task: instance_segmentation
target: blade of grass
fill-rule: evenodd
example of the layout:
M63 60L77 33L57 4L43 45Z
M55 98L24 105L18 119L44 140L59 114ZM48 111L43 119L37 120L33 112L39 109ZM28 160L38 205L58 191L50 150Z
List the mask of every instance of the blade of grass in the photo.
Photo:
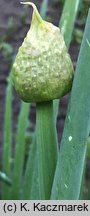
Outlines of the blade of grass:
M7 184L5 185L11 186L12 182L10 178L7 176L6 175L6 174L0 171L0 180L5 183Z
M56 124L57 115L59 107L59 102L61 102L57 99L55 99L53 103L53 107L54 115L54 123Z
M80 2L80 0L76 0L70 1L72 0L66 0L64 4L64 6L61 18L60 19L59 26L64 37L64 38L67 48L69 48L72 36L72 34L73 30L76 17L78 11L78 7ZM59 100L54 100L54 116L57 117L57 112L59 104Z
M57 164L56 170L53 187L52 190L51 199L68 200L78 200L79 198L81 183L84 164L88 138L90 125L90 109L89 111L90 103L90 69L90 16L90 10L88 16L84 35L80 52L77 64L75 76L73 84L71 97L69 105L69 107L65 124L63 136L61 143L61 147L59 156Z
M79 200L83 200L84 189L85 181L86 167L86 156L85 154L85 158L83 170L82 178L80 190Z
M30 191L30 193L27 192L27 199L34 200L40 200L39 190L39 186L38 171L38 165L37 161L38 163L37 152L37 148L36 150L35 146L32 146L32 149L30 153L29 157L27 164L26 175L25 179L27 182L27 183L25 182L25 184L27 188L28 189L25 189ZM31 175L31 178L32 180L29 179L29 175ZM31 143L33 144L31 145L36 145L36 143ZM29 171L30 169L31 173L29 173ZM34 149L35 147L35 151L32 150ZM33 170L32 167L32 163L33 165ZM33 160L30 159L31 158L33 158ZM36 142L36 140L34 141ZM30 161L31 160L31 164ZM29 185L28 183L29 181Z
M46 14L48 6L48 0L43 0L41 6L40 10L40 14L43 19L46 19Z
M78 9L79 4L81 0L76 0L70 1L72 0L66 0L64 6L61 18L59 24L59 26L64 37L65 41L67 47L69 47L72 37L72 34L73 30L76 17Z
M25 174L24 180L23 191L23 198L24 200L28 200L31 199L31 191L32 187L33 175L35 164L36 150L36 143L35 136L34 134L33 141L31 144L30 148L29 157L27 163Z
M12 88L11 75L11 71L8 79L8 84L6 92L6 96L5 109L4 126L4 136L3 153L3 172L4 172L6 176L10 177L11 175L11 151L12 135ZM10 188L8 187L9 186L4 184L3 187L3 191L2 198L7 200L9 198Z
M39 196L41 200L49 199L50 197L51 189L54 175L57 159L57 148L55 130L54 126L53 109L53 103L52 101L48 101L50 102L37 103L37 107L36 124L36 136L37 150L37 154L38 172L39 190Z
M27 128L29 109L30 105L23 102L22 101L21 111L19 116L18 125L17 133L16 138L16 143L15 160L13 174L12 185L11 198L14 199L18 199L16 200L20 199L21 191L22 193L21 189L20 184L21 186L21 179L23 171L24 159L25 143L25 133Z
M32 187L30 197L31 200L40 200L39 189L39 184L38 171L38 162L37 164L38 160L37 153L37 148L36 150L35 161L33 175L32 183Z

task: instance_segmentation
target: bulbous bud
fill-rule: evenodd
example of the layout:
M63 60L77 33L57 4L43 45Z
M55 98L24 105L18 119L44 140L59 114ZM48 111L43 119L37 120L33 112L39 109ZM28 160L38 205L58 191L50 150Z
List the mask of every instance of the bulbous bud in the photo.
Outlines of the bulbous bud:
M32 19L31 26L24 41L19 49L16 59L13 65L12 75L15 88L17 92L23 101L28 102L39 102L52 100L60 97L63 96L70 91L72 83L73 75L73 66L69 55L62 35L59 28L50 23L43 20L40 15L35 5L32 3L28 2L24 4L29 4L33 6L33 14Z

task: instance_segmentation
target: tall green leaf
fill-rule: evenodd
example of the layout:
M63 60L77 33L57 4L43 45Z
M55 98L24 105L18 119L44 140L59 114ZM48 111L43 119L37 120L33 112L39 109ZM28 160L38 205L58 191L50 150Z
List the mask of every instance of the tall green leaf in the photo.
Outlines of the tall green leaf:
M16 139L16 145L15 158L13 174L12 179L12 187L11 198L14 199L20 199L20 196L22 192L21 189L21 180L23 172L24 159L25 147L25 134L27 127L27 122L28 118L29 110L30 105L23 102L22 101L21 111L19 116L17 132Z
M73 30L76 17L80 0L65 0L65 2L61 18L60 19L59 26L64 37L64 39L67 47L68 49L72 38L72 34ZM54 100L54 115L55 119L57 117L57 113L59 104L59 100Z
M11 152L12 136L12 88L11 75L11 71L8 79L8 85L6 91L6 96L5 109L4 126L4 136L3 153L3 172L4 172L6 176L11 177ZM9 197L10 188L9 188L7 184L6 186L4 183L3 188L3 199L8 199Z
M78 9L79 4L81 0L72 0L74 1L70 0L66 0L64 6L61 18L59 24L59 26L63 35L64 35L65 42L67 46L68 48L69 46L72 38L72 34L73 30L76 17Z
M74 199L79 199L80 189L81 183L84 164L87 144L88 137L89 133L90 123L90 109L89 111L90 103L90 10L88 16L84 35L78 60L74 79L71 96L66 120L65 125L63 136L61 143L60 153L59 156L55 175L54 182L52 190L51 199L69 200L69 199L73 200Z
M43 0L40 8L40 14L43 19L46 19L46 14L48 6L48 0Z
M23 190L23 199L29 200L30 198L31 200L31 193L33 181L33 175L35 167L35 163L36 151L36 143L35 136L34 134L33 141L30 145L30 150L29 154L26 168L25 173L24 179Z

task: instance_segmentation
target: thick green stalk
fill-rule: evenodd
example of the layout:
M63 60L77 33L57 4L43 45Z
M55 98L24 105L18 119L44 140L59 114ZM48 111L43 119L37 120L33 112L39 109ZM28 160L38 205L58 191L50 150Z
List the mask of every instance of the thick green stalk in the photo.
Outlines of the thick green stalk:
M21 193L22 193L20 185L21 187L22 185L21 186L21 181L23 170L24 160L25 144L25 134L27 126L27 122L29 111L29 104L27 104L23 102L22 101L22 106L20 107L22 107L19 117L17 133L16 140L16 144L15 159L13 175L12 188L11 198L14 199L18 199L16 200L20 199L20 197Z
M63 137L61 142L61 146L58 160L56 170L53 186L52 190L51 199L68 200L75 200L79 199L81 183L84 164L88 138L90 125L90 109L89 111L90 103L90 10L88 16L84 35L78 60L72 90L69 106L66 120L64 130Z
M55 130L54 126L53 109L53 103L52 101L48 101L50 102L37 103L37 107L36 124L36 134L37 152L38 171L39 189L39 197L41 200L45 200L50 198L51 189L54 175L57 159L57 148Z
M8 84L6 94L5 112L4 123L4 136L3 153L3 172L4 172L6 176L11 177L11 151L12 135L12 86L11 77L11 73L10 73L8 81ZM10 189L7 184L6 186L4 183L3 188L3 199L9 199L9 192Z

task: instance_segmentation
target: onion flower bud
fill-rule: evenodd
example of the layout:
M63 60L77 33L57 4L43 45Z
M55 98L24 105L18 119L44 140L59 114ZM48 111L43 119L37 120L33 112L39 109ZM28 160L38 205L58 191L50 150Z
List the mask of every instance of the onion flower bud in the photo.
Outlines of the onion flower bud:
M71 88L72 84L73 76L74 75L73 66L65 44L64 39L61 33L59 28L50 23L43 20L40 15L34 3L30 2L26 2L23 4L29 4L34 7L33 8L33 12L30 30L28 32L24 41L19 49L19 50L12 68L12 76L14 85L17 92L21 99L26 102L40 102L47 101L59 98L63 96L69 92Z

